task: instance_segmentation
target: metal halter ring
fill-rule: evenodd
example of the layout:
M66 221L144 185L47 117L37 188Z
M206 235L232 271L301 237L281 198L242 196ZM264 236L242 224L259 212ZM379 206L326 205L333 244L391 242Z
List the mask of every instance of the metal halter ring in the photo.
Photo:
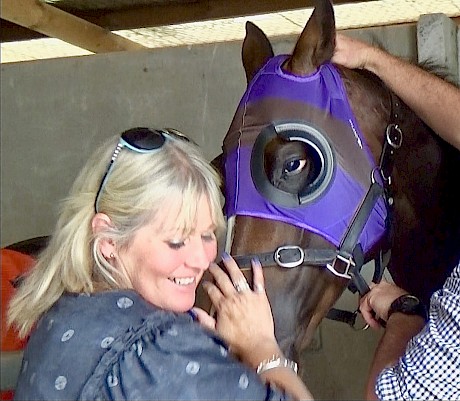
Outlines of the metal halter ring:
M239 293L250 289L250 287L245 278L240 278L235 284L234 282L234 286L237 292Z
M364 322L365 324L361 327L357 327L356 324L356 318L360 312L359 307L354 313L354 317L355 319L352 326L353 330L358 331L365 331L369 329L370 325L365 322Z

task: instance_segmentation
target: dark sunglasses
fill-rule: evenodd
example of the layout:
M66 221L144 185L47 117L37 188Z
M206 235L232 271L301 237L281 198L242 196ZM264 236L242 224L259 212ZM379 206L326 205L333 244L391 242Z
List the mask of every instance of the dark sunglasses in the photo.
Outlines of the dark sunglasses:
M110 161L97 192L94 205L96 214L98 211L98 205L100 196L105 186L114 164L117 159L120 152L123 148L127 148L135 152L144 154L157 152L161 148L167 139L180 139L189 142L192 141L179 131L171 128L163 129L153 129L141 127L136 127L123 132L117 145L113 153Z

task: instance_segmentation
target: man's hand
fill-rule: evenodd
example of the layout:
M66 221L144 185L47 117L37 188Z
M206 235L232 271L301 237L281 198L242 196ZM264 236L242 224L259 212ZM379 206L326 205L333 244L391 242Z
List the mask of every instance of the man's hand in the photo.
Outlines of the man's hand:
M379 328L378 318L380 318L387 322L389 309L393 301L402 295L407 294L407 292L393 284L383 281L377 284L371 283L369 292L360 299L360 310L365 321L373 328Z

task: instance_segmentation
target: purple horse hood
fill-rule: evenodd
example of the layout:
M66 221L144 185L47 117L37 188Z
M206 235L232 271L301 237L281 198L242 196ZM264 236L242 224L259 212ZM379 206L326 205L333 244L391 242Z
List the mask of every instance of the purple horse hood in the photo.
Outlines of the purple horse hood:
M283 71L281 67L288 56L282 55L270 59L249 84L246 92L241 100L224 142L226 181L226 216L243 215L275 220L294 225L318 234L336 246L340 245L342 239L354 215L362 202L371 183L372 171L376 166L351 110L340 75L333 64L324 64L312 75L305 77L294 76ZM253 145L260 131L270 124L286 120L304 121L321 129L334 151L335 157L335 172L328 187L321 196L308 203L294 207L285 207L271 202L258 192L251 178L250 162ZM387 212L383 199L379 199L358 239L365 253L384 235Z

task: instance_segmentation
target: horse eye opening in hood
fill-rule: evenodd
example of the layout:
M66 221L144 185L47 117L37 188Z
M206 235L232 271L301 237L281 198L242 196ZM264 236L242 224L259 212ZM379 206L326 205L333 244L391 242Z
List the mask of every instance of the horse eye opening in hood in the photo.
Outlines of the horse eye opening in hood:
M251 155L251 176L256 188L261 195L271 202L286 207L296 207L304 205L317 199L328 189L335 172L335 156L334 151L326 137L320 129L304 121L285 121L268 125L259 134L254 144Z

